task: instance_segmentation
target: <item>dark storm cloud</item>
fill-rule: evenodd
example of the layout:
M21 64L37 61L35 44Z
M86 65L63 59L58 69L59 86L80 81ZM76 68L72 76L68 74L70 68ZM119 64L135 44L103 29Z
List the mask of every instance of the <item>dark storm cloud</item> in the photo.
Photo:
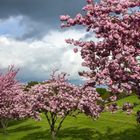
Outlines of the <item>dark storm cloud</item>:
M78 12L80 12L82 8L85 4L85 0L0 0L0 17L1 19L5 19L11 16L23 15L24 17L28 17L22 20L22 22L28 26L29 28L28 32L23 36L25 38L33 36L42 36L48 29L53 28L59 28L60 25L59 16L63 14L68 14L72 16L73 16Z
M66 13L74 14L80 10L85 3L85 0L0 0L0 16L1 18L5 18L11 15L13 15L22 14L28 16L34 20L45 21L46 21L46 18L50 18L52 19L59 16L60 15Z

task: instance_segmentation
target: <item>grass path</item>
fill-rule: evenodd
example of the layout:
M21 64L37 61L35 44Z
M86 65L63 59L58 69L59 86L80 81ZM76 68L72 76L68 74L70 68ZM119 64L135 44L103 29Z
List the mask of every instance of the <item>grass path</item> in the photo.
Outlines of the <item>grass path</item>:
M108 112L103 113L99 119L95 121L83 115L79 115L77 119L73 118L70 117L66 119L60 132L57 140L140 140L140 126L136 124L135 117L134 115L127 116L124 112L119 111L118 113L112 114ZM30 119L28 120L15 122L11 124L8 128L8 133L9 133L7 137L4 137L1 130L0 131L0 140L50 140L48 125L46 120L44 116L41 122L34 122L36 121ZM126 98L118 101L119 106L120 105L125 101L140 103L140 99L139 101L135 96L130 96ZM139 109L140 109L140 105L138 105L134 110L134 112Z

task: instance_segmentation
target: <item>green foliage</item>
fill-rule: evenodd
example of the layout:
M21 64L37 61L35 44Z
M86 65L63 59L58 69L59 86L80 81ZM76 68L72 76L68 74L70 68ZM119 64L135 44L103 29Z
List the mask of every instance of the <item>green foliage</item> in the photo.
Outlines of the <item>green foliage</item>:
M28 85L26 85L24 90L27 91L29 90L27 89L29 89L33 86L37 84L39 84L39 82L37 81L31 81L26 84Z
M108 91L104 88L96 88L96 91L100 94L106 94L107 92Z
M96 88L96 91L99 93L102 98L103 100L104 98L104 100L109 98L110 95L108 91L104 88Z

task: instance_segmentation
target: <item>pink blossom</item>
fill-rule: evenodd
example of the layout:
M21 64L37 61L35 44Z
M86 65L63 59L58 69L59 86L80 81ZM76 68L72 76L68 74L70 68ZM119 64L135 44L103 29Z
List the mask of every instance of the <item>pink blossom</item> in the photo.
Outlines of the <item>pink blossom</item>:
M75 48L72 50L76 53L79 51L77 50L79 49Z
M68 15L61 15L60 18L61 21L66 21L71 17Z
M117 100L117 96L113 95L115 96L111 96L110 99L112 101L116 101Z

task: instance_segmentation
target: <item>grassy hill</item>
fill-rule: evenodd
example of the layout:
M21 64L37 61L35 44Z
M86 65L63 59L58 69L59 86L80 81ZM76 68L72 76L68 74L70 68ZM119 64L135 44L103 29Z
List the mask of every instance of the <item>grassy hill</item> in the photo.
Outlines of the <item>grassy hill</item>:
M140 140L140 127L136 122L135 117L135 113L139 108L140 110L140 105L134 108L134 113L134 114L129 116L125 114L126 113L120 111L114 114L112 114L108 112L102 113L101 117L97 120L95 121L89 118L82 114L78 116L78 119L69 117L64 123L62 129L61 129L57 140ZM44 116L43 119L39 122L35 122L34 120L28 119L30 120L12 122L8 128L8 133L9 133L7 137L3 136L2 131L1 129L0 132L0 140L48 140L50 139L48 125L46 120ZM138 98L134 96L130 96L126 98L119 100L118 103L120 105L127 101L133 103L135 102L140 104L140 100L136 99Z

